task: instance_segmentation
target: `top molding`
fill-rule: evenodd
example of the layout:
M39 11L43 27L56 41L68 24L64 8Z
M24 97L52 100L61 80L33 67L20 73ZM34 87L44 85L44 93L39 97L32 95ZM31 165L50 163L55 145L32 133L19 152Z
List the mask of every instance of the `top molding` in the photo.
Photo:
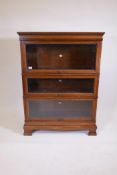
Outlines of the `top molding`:
M33 41L48 42L52 43L57 42L70 42L74 43L72 42L87 41L102 41L104 33L105 32L17 32L20 37L20 41Z

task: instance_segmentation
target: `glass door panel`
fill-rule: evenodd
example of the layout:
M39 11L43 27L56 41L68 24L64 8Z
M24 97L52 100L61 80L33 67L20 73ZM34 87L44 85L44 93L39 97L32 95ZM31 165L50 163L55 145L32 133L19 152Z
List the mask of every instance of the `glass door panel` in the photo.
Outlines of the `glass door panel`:
M51 70L57 69L64 70L68 69L79 70L95 70L96 66L96 44L54 44L49 45L45 44L27 44L26 47L26 55L27 69L30 70L37 69L41 70L42 69L53 69Z
M92 115L92 111L93 101L89 100L55 100L31 100L28 102L29 108L29 116L31 119L36 118L52 118L56 119L66 118L82 118L89 119Z
M27 79L28 85L28 92L31 93L94 93L94 83L95 79L93 78L71 78L73 79L67 78L61 78L63 79L53 78L49 79L45 78L29 78Z

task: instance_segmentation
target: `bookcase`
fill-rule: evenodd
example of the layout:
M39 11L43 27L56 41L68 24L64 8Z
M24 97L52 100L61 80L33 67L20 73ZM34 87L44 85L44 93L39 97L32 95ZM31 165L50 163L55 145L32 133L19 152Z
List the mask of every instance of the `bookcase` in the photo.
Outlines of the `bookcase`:
M21 55L22 75L23 93L24 111L25 118L24 127L24 135L31 135L33 131L40 130L52 130L67 131L84 130L88 131L88 135L96 135L96 113L98 93L98 89L100 70L101 49L102 45L102 41L104 33L102 32L18 32L19 37L20 41Z

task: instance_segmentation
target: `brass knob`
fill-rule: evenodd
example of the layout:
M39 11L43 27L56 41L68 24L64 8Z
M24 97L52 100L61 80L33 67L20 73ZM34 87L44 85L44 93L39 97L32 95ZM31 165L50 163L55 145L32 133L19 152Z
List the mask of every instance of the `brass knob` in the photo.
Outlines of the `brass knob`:
M63 54L59 54L59 58L62 58L63 56Z

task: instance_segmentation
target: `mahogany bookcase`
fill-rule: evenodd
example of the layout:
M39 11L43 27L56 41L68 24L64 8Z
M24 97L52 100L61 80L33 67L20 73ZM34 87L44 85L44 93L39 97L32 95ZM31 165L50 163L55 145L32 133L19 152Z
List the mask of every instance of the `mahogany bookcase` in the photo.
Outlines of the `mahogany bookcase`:
M33 131L40 130L57 130L61 131L82 130L87 130L89 135L96 135L96 109L97 105L98 89L100 70L100 64L102 41L104 32L18 32L20 40L21 52L22 77L23 87L23 92L24 112L25 116L24 131L24 135L31 135Z

